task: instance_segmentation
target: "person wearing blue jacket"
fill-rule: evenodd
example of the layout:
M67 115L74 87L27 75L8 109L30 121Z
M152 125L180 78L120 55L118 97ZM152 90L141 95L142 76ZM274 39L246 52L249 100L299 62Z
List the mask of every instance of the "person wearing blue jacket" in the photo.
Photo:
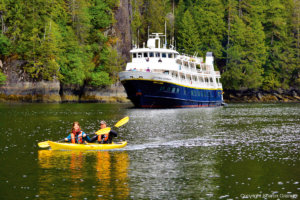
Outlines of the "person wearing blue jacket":
M79 122L77 122L77 121L73 123L73 126L71 132L65 139L66 142L76 143L81 144L83 144L85 141L90 142L90 139L88 135L82 131L80 127Z

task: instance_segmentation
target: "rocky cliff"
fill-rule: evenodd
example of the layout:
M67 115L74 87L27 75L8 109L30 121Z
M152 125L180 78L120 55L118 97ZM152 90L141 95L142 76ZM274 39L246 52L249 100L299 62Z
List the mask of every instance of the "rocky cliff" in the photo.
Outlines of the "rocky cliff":
M50 81L34 81L30 79L22 69L22 65L24 64L24 61L15 60L11 61L7 60L9 61L3 65L3 70L7 77L6 85L0 85L0 101L11 101L34 102L128 102L126 94L122 85L118 83L105 87L97 87L73 85L62 85L58 80Z

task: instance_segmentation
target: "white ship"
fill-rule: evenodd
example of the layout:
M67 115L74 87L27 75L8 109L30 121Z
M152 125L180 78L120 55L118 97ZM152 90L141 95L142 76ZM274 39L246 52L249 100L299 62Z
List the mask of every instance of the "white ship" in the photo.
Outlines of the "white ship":
M219 106L223 104L223 92L222 85L220 81L221 76L219 71L215 71L213 63L214 59L211 52L207 52L206 57L204 62L203 58L195 56L180 55L173 47L169 48L161 44L161 37L164 37L159 33L154 33L148 37L147 48L144 44L142 48L134 47L131 51L132 62L127 63L126 70L119 73L119 78L125 89L129 98L136 107L149 108L191 107L196 107Z

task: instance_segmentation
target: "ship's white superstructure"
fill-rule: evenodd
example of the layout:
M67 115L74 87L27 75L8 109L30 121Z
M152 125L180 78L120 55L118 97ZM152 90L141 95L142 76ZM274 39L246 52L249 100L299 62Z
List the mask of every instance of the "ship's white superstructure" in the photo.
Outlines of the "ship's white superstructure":
M134 78L142 78L156 80L162 80L169 81L174 83L191 87L202 88L222 88L222 85L220 81L221 77L219 71L215 71L213 63L214 59L212 53L208 52L206 56L205 62L203 62L203 58L194 56L180 55L176 50L172 49L167 49L165 45L160 49L160 38L158 33L156 33L153 38L149 38L147 43L147 47L143 46L143 48L134 48L130 51L132 59L132 62L127 63L126 69L127 73L126 74L122 73L120 75L120 80ZM138 72L149 72L147 73L136 73ZM129 70L133 73L128 73Z

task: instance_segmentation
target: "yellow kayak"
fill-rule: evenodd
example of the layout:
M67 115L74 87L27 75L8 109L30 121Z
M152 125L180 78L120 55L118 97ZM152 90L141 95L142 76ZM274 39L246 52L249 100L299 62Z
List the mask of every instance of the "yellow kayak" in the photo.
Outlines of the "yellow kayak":
M81 144L65 143L61 143L49 141L48 142L52 150L105 150L121 148L125 147L127 145L127 141L124 141L116 143L113 142L112 144L99 144L93 143Z

